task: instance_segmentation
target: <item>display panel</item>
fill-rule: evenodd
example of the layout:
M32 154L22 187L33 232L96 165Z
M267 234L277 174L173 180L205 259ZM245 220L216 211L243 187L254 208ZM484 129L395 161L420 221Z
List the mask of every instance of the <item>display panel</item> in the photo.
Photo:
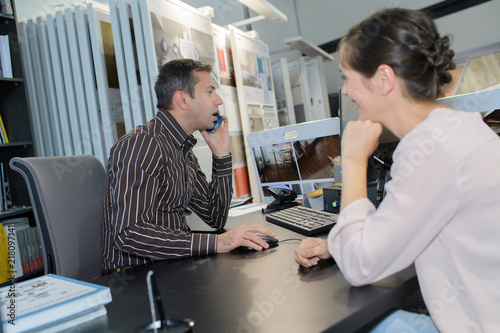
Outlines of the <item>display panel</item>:
M269 203L274 199L266 189L270 186L280 184L286 185L295 190L299 196L335 183L334 170L334 164L340 162L340 123L338 118L331 118L322 120L304 123L250 134L248 138L252 156L258 177L259 190L263 202Z

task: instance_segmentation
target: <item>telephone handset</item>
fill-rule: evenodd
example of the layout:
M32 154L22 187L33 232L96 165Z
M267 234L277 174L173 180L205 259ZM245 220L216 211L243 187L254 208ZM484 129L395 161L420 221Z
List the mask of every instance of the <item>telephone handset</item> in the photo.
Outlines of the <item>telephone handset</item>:
M222 123L223 119L220 115L216 115L217 119L218 120L214 122L214 127L211 129L207 129L207 132L210 134L214 133L217 128L218 128L221 123Z

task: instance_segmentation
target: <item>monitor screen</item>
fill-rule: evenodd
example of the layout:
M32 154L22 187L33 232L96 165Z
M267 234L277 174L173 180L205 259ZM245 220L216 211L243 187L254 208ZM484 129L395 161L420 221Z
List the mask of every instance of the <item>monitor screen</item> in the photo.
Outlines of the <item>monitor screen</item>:
M339 118L329 118L322 120L314 121L248 134L248 141L254 163L255 171L258 176L259 189L262 201L268 203L274 200L267 188L273 185L285 185L291 188L299 195L317 190L335 183L334 174L334 164L340 161L340 147Z

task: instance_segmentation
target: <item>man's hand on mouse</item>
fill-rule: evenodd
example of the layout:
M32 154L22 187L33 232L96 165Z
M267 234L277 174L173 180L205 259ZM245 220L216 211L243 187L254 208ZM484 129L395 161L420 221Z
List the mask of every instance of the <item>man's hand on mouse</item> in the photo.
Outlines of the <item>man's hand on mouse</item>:
M218 235L217 246L217 253L222 253L231 251L238 247L243 246L252 248L258 250L266 249L270 246L255 233L259 233L271 237L275 237L275 233L272 231L260 225L244 225L232 229L222 234Z

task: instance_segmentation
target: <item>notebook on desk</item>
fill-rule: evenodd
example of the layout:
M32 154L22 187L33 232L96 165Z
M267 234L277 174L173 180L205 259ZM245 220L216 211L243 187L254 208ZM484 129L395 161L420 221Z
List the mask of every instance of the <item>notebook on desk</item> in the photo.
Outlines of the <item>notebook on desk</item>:
M340 123L339 118L330 118L251 133L247 137L249 147L253 162L251 166L257 176L258 188L262 202L271 203L274 199L267 190L269 186L282 184L292 188L297 194L300 199L303 194L334 184L334 163L340 159Z

